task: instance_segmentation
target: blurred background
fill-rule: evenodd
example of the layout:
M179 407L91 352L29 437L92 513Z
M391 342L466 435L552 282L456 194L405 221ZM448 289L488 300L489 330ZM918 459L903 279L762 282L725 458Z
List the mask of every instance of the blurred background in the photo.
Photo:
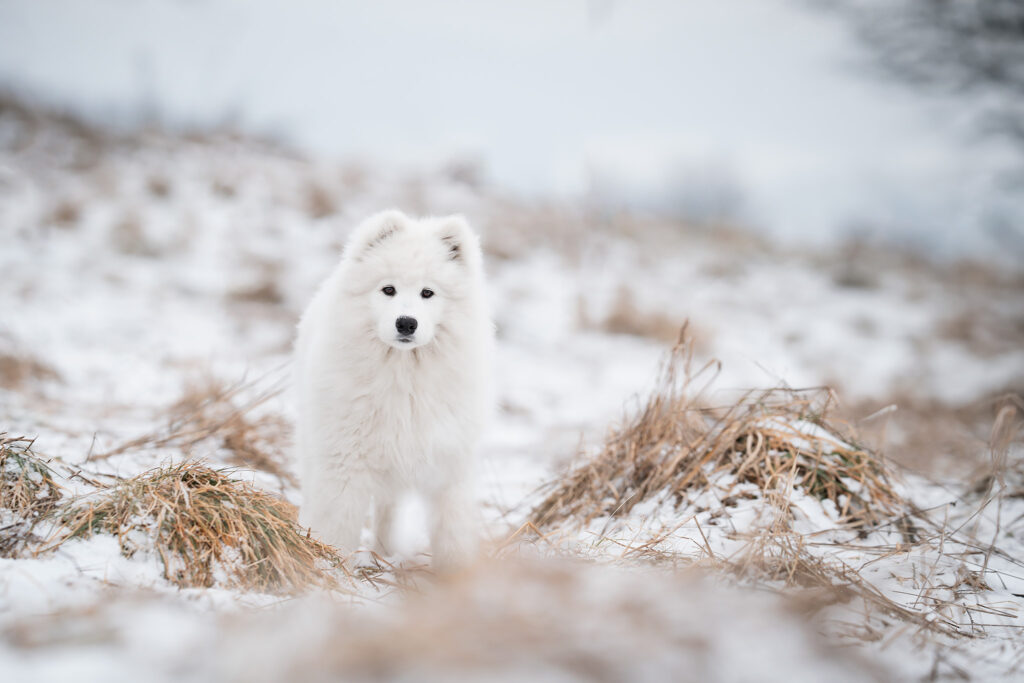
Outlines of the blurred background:
M654 384L657 366L687 320L698 364L718 358L723 368L700 400L726 407L751 389L825 387L835 391L836 415L907 475L914 506L943 505L969 481L974 497L991 493L995 416L1024 393L1024 5L1018 0L585 0L509 3L293 0L0 0L0 434L35 436L35 452L68 469L67 497L189 457L240 470L256 487L300 504L291 455L292 405L286 387L295 322L359 220L389 206L414 214L463 213L482 235L498 338L498 413L482 447L478 497L493 541L521 531L539 486L560 477L567 462L593 451ZM1012 675L1023 665L1014 643L931 639L924 658L907 630L926 591L993 590L961 563L937 573L945 535L914 565L882 543L885 562L866 561L867 577L904 603L906 622L875 616L841 658L801 616L820 596L784 608L746 593L712 593L685 572L652 583L643 571L687 566L705 551L735 548L731 517L747 525L760 502L740 495L740 508L698 505L711 540L672 517L662 531L686 549L651 550L625 572L605 571L609 544L587 535L530 553L602 560L584 565L485 567L472 583L427 594L396 636L391 621L339 650L328 636L359 631L367 615L302 601L250 624L224 614L227 605L276 605L265 595L221 582L179 592L154 552L131 554L109 538L75 542L50 555L17 557L0 541L0 660L16 679L67 680L80 670L110 680L129 659L154 680L245 669L258 681L328 662L340 672L354 662L372 674L410 642L396 670L415 680L433 651L412 635L422 628L444 635L457 665L485 651L496 662L587 677L658 678L700 660L694 680L804 680L885 680L892 676ZM374 599L414 581L426 538L414 505L400 523L400 560L358 590ZM1015 506L1024 501L1024 451L1011 434L1002 458ZM985 535L1019 548L1024 515L1009 511ZM1008 621L1021 589L1002 585L998 615ZM814 534L844 532L818 509ZM635 604L659 627L635 634ZM523 614L516 591L524 580L537 587ZM495 648L509 622L521 647ZM735 639L736 625L752 618L750 638ZM646 529L649 508L624 521ZM287 642L277 619L298 623ZM1 504L0 533L14 526Z
M581 201L605 209L646 210L698 222L725 221L802 244L870 237L942 257L972 256L1017 264L1024 253L1021 216L1023 75L1019 3L1009 0L982 3L704 0L691 2L591 0L486 4L459 1L354 3L203 0L77 3L72 0L28 3L6 0L0 11L0 81L6 89L73 112L89 121L128 127L156 125L182 129L222 128L272 137L318 157L431 170L453 160L473 164L486 181L520 197Z

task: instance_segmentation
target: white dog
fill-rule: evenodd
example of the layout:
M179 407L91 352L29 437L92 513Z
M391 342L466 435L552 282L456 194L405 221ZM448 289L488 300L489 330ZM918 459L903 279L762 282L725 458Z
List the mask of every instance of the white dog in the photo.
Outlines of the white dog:
M435 565L444 567L468 561L476 549L476 511L472 491L474 451L490 406L489 371L493 332L483 289L482 259L478 239L461 216L415 220L396 210L371 216L354 230L334 271L321 286L299 322L296 346L296 379L298 399L297 443L304 499L300 520L323 539L346 552L355 551L372 499L378 551L386 555L397 496L411 489L422 493L431 512L430 533Z

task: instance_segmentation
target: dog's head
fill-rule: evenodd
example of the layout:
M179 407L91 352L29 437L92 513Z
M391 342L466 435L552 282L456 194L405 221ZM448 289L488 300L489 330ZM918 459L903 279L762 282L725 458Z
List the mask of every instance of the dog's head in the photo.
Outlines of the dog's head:
M360 298L370 315L376 336L384 343L400 351L422 347L434 341L441 331L454 327L465 313L462 303L469 297L475 296L481 267L479 240L461 216L439 218L413 219L398 211L387 211L371 217L358 226L348 241L345 252L351 276L346 284L349 294Z

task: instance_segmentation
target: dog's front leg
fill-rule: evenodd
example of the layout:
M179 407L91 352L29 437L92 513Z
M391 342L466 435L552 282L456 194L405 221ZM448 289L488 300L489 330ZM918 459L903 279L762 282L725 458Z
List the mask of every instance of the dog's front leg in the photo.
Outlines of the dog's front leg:
M374 508L374 524L376 551L379 555L386 557L391 554L391 545L396 503L393 497L379 491L375 497Z
M431 530L431 542L434 567L443 571L469 564L475 559L479 546L477 510L469 482L458 482L438 489L429 496L432 509Z
M342 480L330 478L312 483L304 493L305 500L301 517L302 523L311 527L314 534L320 537L323 541L337 547L343 554L352 555L358 548L362 529L368 513L372 489L369 481L364 475L348 475Z

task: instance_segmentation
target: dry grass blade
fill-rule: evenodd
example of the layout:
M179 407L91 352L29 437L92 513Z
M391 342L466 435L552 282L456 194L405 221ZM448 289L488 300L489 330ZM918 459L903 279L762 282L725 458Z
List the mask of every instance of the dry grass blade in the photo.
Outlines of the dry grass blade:
M992 541L985 555L982 572L987 571L991 556L995 549L1001 528L1002 514L1002 498L1006 489L1006 475L1008 468L1010 447L1021 428L1016 405L1008 401L999 411L993 426L989 445L992 461L992 469L987 500L983 507L994 499L996 503L996 516Z
M219 583L261 592L294 593L311 586L338 587L335 569L343 569L342 559L333 548L308 537L295 521L295 509L291 504L231 477L226 472L195 463L184 463L149 471L73 503L60 515L63 527L51 541L51 548L68 540L103 532L117 536L126 557L144 550L154 552L162 559L166 578L183 587L206 587Z
M30 380L55 380L59 379L57 372L51 367L28 355L0 351L0 385L8 388L22 390Z

